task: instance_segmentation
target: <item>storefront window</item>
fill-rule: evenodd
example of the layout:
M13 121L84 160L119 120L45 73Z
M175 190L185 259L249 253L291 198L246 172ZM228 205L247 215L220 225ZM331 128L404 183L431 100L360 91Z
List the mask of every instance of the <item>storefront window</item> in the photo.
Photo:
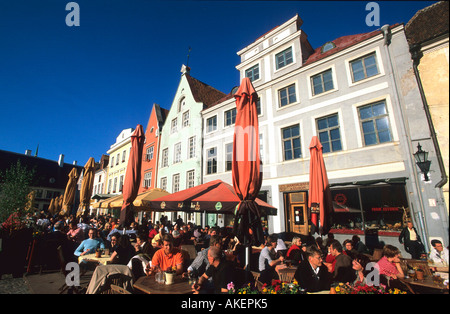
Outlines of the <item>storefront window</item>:
M361 199L364 210L365 223L367 227L375 227L380 230L393 231L400 231L402 227L403 208L408 207L405 190L404 186L390 185L392 186L385 186L366 188L361 188Z
M363 224L362 215L360 207L360 201L358 192L358 188L348 188L344 189L340 189L332 190L333 208L333 224L334 224L333 228L338 229L356 229L363 230Z
M367 228L375 228L381 231L392 232L399 232L402 227L402 219L405 211L407 210L408 204L404 185L379 185L381 186L359 187L332 189L333 206L332 223L332 229L344 232L354 230L363 230Z

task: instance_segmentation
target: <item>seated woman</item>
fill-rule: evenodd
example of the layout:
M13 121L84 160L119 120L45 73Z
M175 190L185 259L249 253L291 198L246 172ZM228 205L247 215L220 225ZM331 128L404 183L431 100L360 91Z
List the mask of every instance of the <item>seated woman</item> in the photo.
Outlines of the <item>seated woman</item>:
M110 261L115 264L127 265L130 259L134 256L135 252L134 248L133 247L130 242L129 237L126 235L120 235L118 239L118 242L113 253L111 255Z
M304 260L306 260L306 247L302 247L302 242L300 237L295 237L292 239L292 243L287 252L286 257L287 260L291 260L292 265L297 266Z
M396 247L391 245L387 245L383 247L382 257L377 263L377 265L381 279L384 276L388 280L393 279L404 278L404 273L401 267L400 260L400 250Z

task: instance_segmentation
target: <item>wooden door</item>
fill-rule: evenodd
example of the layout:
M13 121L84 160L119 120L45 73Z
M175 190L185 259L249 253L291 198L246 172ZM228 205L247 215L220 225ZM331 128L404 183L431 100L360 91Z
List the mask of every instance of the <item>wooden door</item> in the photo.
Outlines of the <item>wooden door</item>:
M308 235L309 230L308 219L307 203L306 196L306 192L295 192L293 193L288 193L287 197L288 209L288 223L290 231L293 232Z

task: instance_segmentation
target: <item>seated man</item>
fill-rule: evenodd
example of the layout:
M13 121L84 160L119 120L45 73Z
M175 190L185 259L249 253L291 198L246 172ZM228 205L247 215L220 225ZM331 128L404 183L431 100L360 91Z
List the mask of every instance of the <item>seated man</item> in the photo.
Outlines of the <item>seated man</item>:
M81 242L81 243L75 251L74 254L76 256L82 256L87 254L91 254L95 253L97 248L105 249L105 245L101 239L97 237L97 230L92 228L88 230L88 236L89 238Z
M298 283L300 287L306 290L306 292L316 292L325 290L329 290L331 285L331 276L327 268L323 263L322 253L317 247L313 245L308 247L306 251L307 256L307 260L301 262L295 273L294 278Z
M336 262L334 267L333 276L333 281L338 283L342 283L353 282L356 277L355 271L353 270L352 261L351 257L343 253L343 248L341 244L338 240L333 240L330 245L330 254L335 257Z
M259 269L261 273L259 279L262 283L271 284L272 279L278 279L278 275L275 270L275 266L279 264L285 260L283 256L276 258L275 248L277 244L277 237L273 235L269 235L271 236L267 237L266 245L261 251L259 257Z
M449 260L449 251L448 249L443 247L442 242L439 240L435 239L431 241L432 249L429 255L430 259L435 263L440 264L447 264L448 266Z
M176 275L182 274L183 270L183 257L180 249L174 247L173 242L173 238L171 234L165 234L162 239L163 247L155 252L152 259L152 263L151 267L147 267L146 272L148 276L154 273L159 269L165 271L168 269L176 269Z
M227 293L228 291L227 287L230 282L236 282L234 267L233 263L225 259L220 248L216 246L211 246L208 250L208 259L210 266L208 270L200 277L197 283L193 284L192 288L195 294L199 294L203 286L207 281L211 277L214 285L214 293L217 294L223 293Z

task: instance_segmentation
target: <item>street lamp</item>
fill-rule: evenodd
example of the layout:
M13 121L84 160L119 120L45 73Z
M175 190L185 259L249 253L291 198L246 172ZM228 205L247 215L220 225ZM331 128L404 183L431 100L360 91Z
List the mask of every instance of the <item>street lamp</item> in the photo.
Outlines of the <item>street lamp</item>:
M417 152L413 154L415 158L417 164L421 171L424 175L425 181L429 181L428 174L430 167L431 161L428 160L428 152L422 150L420 143L418 143L418 147L417 145L418 150Z

